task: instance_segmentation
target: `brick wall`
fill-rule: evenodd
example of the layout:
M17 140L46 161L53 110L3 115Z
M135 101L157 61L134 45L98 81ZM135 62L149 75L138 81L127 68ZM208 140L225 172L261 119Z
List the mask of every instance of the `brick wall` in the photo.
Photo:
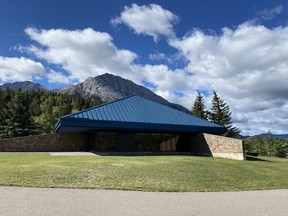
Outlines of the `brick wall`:
M82 151L86 150L86 138L84 134L48 134L44 135L40 135L21 137L5 139L0 139L0 152L35 152L58 151Z

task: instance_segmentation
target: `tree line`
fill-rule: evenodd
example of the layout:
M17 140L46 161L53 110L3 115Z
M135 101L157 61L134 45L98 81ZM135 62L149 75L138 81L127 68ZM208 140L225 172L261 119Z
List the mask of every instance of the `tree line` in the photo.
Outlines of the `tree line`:
M52 132L55 125L60 117L78 111L101 104L101 101L89 98L84 98L79 96L75 97L54 92L38 91L30 91L32 92L22 91L21 89L13 91L8 89L6 90L0 90L0 138L7 138L40 134Z
M288 141L286 140L281 139L273 137L272 136L272 132L269 130L267 134L264 134L260 136L255 136L251 138L245 139L244 142L245 149L248 154L255 153L266 156L272 156L285 158L288 154Z
M232 125L232 120L230 108L224 100L220 98L216 92L215 91L213 92L212 105L211 110L207 110L205 104L204 98L198 91L198 93L191 109L191 111L192 115L211 121L227 128L227 133L223 134L224 136L233 137L238 137L240 132L238 128Z
M55 125L60 117L78 111L101 104L101 101L89 98L84 98L79 96L75 97L54 92L38 91L23 91L20 89L14 91L8 90L0 90L0 138L7 138L40 134L52 132ZM235 137L240 134L238 128L232 126L231 113L227 104L214 92L212 103L212 107L210 111L206 110L203 96L199 92L196 98L191 111L193 115L216 123L226 127L229 130L224 135L226 136Z

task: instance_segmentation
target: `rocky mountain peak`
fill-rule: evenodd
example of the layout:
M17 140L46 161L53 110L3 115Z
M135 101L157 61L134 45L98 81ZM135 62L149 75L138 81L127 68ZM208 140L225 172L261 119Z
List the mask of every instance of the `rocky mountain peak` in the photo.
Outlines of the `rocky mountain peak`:
M90 77L82 82L74 86L70 86L59 89L51 90L52 91L64 94L75 96L88 97L103 101L109 102L114 100L133 95L141 96L142 97L162 104L167 105L180 110L184 111L188 111L187 109L177 104L170 103L166 100L153 92L147 88L136 84L130 80L121 78L121 77L107 73L94 77ZM23 82L8 83L1 86L0 85L0 89L5 90L8 88L11 90L15 90L20 88L24 91L43 90L47 90L44 86L28 81Z
M75 86L70 87L63 89L61 89L57 92L73 95L77 95L85 97L90 97L96 99L100 99L100 100L109 102L118 99L129 96L134 95L140 96L162 104L171 106L171 107L179 109L183 111L188 111L187 109L179 105L170 103L166 100L158 95L157 95L150 90L140 85L136 84L130 80L121 77L107 73L105 74L94 77L91 77L80 83Z
M78 84L74 87L73 91L85 97L91 97L105 101L109 102L118 99L128 96L132 95L136 95L140 96L162 103L169 103L165 99L157 95L150 90L142 86L138 85L131 81L118 76L106 73L106 74L101 75L93 78L91 77L82 82Z
M43 86L38 83L34 83L30 81L23 81L21 82L7 83L1 86L0 87L1 90L4 90L9 89L13 91L19 89L21 89L23 91L37 91L42 90L47 91L47 88Z

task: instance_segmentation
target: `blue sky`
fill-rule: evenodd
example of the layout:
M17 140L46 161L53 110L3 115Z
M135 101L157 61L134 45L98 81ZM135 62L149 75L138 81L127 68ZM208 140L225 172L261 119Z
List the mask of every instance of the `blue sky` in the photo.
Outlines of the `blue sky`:
M288 133L288 60L288 2L283 0L253 0L233 1L229 0L173 1L128 1L108 0L104 1L82 0L51 0L47 1L25 0L2 0L0 10L0 84L11 82L29 80L42 84L49 88L56 88L78 83L88 78L107 73L118 75L144 85L171 102L178 103L190 109L198 91L204 93L207 108L209 108L213 89L230 105L234 122L244 134L266 133L269 129L274 133Z

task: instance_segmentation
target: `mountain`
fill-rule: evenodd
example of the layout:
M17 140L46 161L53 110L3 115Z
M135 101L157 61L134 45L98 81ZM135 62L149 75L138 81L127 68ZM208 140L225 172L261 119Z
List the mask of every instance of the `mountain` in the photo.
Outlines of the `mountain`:
M280 139L288 140L288 134L273 134L272 133L273 137Z
M101 75L93 78L91 77L80 83L74 86L67 87L57 90L57 92L74 96L88 97L108 102L128 96L133 95L137 95L168 106L187 112L187 109L177 104L170 103L166 100L158 95L154 93L150 90L127 79L123 79L122 77L106 73L106 74Z
M107 74L100 75L93 78L91 77L80 83L74 86L70 86L59 89L49 90L45 87L37 83L38 84L28 81L22 82L8 83L1 86L0 87L1 90L5 90L8 88L11 90L21 89L24 91L36 91L40 90L57 92L63 94L67 94L73 96L77 96L88 97L108 102L125 97L129 96L134 95L140 96L151 100L183 111L188 112L188 110L182 106L177 104L170 103L166 100L158 95L154 93L150 90L127 79L123 79L122 77L106 73Z
M288 140L288 134L271 134L266 133L257 135L255 136L259 137L263 137L264 136L269 137L269 136L273 139L277 139Z
M0 89L3 90L9 89L13 91L17 89L22 89L22 91L38 91L42 90L43 91L47 91L47 88L43 86L38 83L34 83L30 81L22 81L24 82L7 83L3 85L0 85Z
M252 136L247 136L243 138L246 139L251 139L255 137L257 138L261 138L265 136L268 137L273 138L271 139L275 139L288 140L288 134L271 134L263 133L265 134L260 134Z

